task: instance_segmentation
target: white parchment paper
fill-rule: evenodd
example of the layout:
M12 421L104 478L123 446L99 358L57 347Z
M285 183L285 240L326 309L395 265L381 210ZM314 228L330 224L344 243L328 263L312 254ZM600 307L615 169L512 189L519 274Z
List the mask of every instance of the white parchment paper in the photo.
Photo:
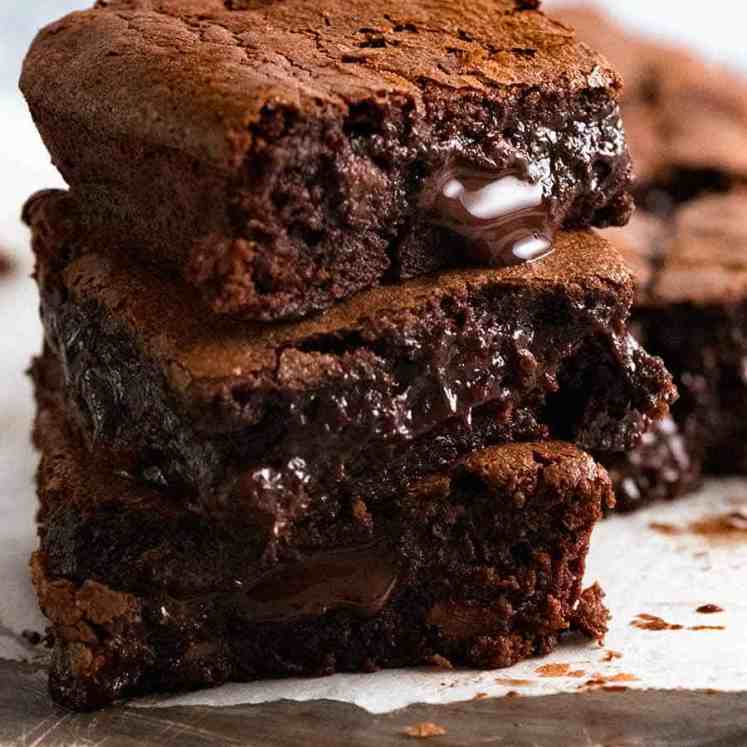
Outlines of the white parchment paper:
M747 532L715 539L688 532L669 535L651 528L652 522L685 528L701 518L747 509L747 480L711 480L700 493L674 504L658 506L631 516L611 518L595 529L588 569L588 581L599 580L606 590L613 621L604 646L573 641L559 647L550 657L527 661L510 669L488 672L425 669L229 685L187 695L146 699L135 704L145 706L200 704L219 706L281 699L304 700L323 698L351 702L378 714L417 702L441 703L504 694L512 690L528 696L589 688L588 680L604 680L609 687L747 690ZM28 277L28 260L12 280L0 280L0 316L3 320L0 360L3 393L0 414L0 657L14 659L31 658L34 653L19 634L25 629L42 630L44 626L30 586L26 563L35 543L33 521L35 499L32 481L36 460L28 436L32 412L30 387L23 372L40 342L35 289ZM642 612L683 627L678 630L644 630L630 624ZM567 664L574 676L544 676L540 668L552 663ZM695 612L699 605L715 603L725 611L708 615ZM697 625L723 626L723 630L688 630ZM20 231L10 241L19 247L25 239ZM622 655L610 659L609 650Z

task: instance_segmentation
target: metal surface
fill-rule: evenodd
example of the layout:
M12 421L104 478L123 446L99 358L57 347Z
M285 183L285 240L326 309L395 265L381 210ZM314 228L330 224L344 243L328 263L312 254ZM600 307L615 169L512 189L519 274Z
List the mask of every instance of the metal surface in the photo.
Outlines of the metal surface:
M415 705L384 715L373 715L353 705L329 701L285 702L224 708L182 707L155 709L116 707L92 714L73 714L55 708L48 699L43 671L16 662L0 661L0 744L39 747L104 744L108 747L130 747L136 745L176 745L190 747L206 745L239 745L273 747L321 745L328 747L385 747L420 741L405 736L407 727L429 722L443 728L446 733L426 740L429 744L458 746L507 745L514 747L631 747L642 745L649 747L742 747L747 744L747 693L717 693L701 691L635 691L616 687L584 693L534 697L507 697L441 705Z

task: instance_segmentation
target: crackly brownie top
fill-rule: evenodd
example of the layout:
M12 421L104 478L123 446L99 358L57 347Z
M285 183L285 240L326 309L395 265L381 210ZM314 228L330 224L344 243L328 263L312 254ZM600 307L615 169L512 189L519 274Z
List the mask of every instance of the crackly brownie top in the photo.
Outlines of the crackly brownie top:
M621 251L636 275L641 305L663 305L671 303L691 303L697 305L717 305L743 301L747 296L747 224L744 217L747 213L747 190L738 189L728 193L706 195L685 203L667 219L638 212L627 227L608 230L604 233Z
M561 8L556 14L565 22L577 29L579 38L605 54L617 68L625 83L622 99L625 130L637 174L642 181L662 181L676 175L676 171L717 172L741 178L747 176L747 79L683 49L625 31L604 15L589 7Z
M329 105L343 110L358 101L401 96L421 106L425 90L480 91L498 99L512 95L518 88L571 95L586 89L608 88L615 97L620 81L604 59L576 41L574 32L534 9L539 3L514 0L205 0L100 0L94 9L73 13L41 30L26 59L21 84L26 96L41 108L71 114L96 127L149 142L173 146L224 164L236 164L250 146L249 126L259 118L266 105L287 105L305 112Z

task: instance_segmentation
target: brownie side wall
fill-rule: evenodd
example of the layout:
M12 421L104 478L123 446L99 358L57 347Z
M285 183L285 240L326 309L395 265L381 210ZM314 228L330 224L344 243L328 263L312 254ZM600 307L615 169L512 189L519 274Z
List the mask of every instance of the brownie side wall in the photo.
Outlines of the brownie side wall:
M421 664L440 654L458 665L490 668L508 666L528 656L547 653L556 645L560 634L577 623L581 584L591 530L612 494L604 472L574 480L561 477L565 465L547 462L531 478L517 480L511 488L486 485L470 473L456 479L450 492L401 496L367 514L366 531L386 538L396 555L399 570L396 588L384 608L369 618L341 610L292 622L258 624L246 619L240 591L226 591L226 577L235 582L236 567L205 566L200 555L188 550L209 547L213 530L207 522L175 523L176 531L148 538L139 531L137 510L122 510L121 523L99 522L101 507L86 517L62 504L51 510L33 571L42 608L52 621L56 639L50 686L56 701L77 708L97 707L120 697L167 689L186 689L266 676L329 673ZM84 557L76 575L66 576L56 560L69 533L89 536L92 526L111 544L136 548L118 562L113 558L88 569ZM331 546L347 533L348 519L318 528L317 546ZM221 538L221 558L228 559L245 552L240 536ZM596 625L604 627L604 612L597 611ZM66 533L55 530L57 522L68 523ZM251 564L238 579L251 577ZM117 492L116 480L106 490Z
M607 90L590 89L573 98L529 91L492 99L476 94L448 95L434 88L422 113L406 98L355 104L345 116L336 110L303 113L269 106L250 132L253 144L242 168L217 168L174 151L82 129L76 120L32 105L32 114L55 161L81 203L84 220L101 245L140 248L146 258L169 262L201 289L214 311L258 319L297 317L318 310L365 287L465 263L461 243L426 223L421 197L433 173L457 158L492 171L528 164L530 175L544 184L555 220L567 226L624 224L630 213L630 165L616 103Z

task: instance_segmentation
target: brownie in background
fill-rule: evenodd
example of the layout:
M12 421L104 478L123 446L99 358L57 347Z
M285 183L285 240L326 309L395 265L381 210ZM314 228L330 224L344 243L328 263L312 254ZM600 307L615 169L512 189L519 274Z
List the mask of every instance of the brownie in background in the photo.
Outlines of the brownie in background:
M692 54L624 30L591 8L561 9L556 14L578 29L579 36L609 57L626 81L620 107L637 178L634 190L639 208L628 226L605 232L633 268L638 281L638 297L632 313L632 329L647 351L661 356L674 376L681 397L672 409L672 420L659 422L637 450L605 462L616 484L619 510L629 509L658 498L673 498L697 486L702 473L747 474L747 168L747 79Z

